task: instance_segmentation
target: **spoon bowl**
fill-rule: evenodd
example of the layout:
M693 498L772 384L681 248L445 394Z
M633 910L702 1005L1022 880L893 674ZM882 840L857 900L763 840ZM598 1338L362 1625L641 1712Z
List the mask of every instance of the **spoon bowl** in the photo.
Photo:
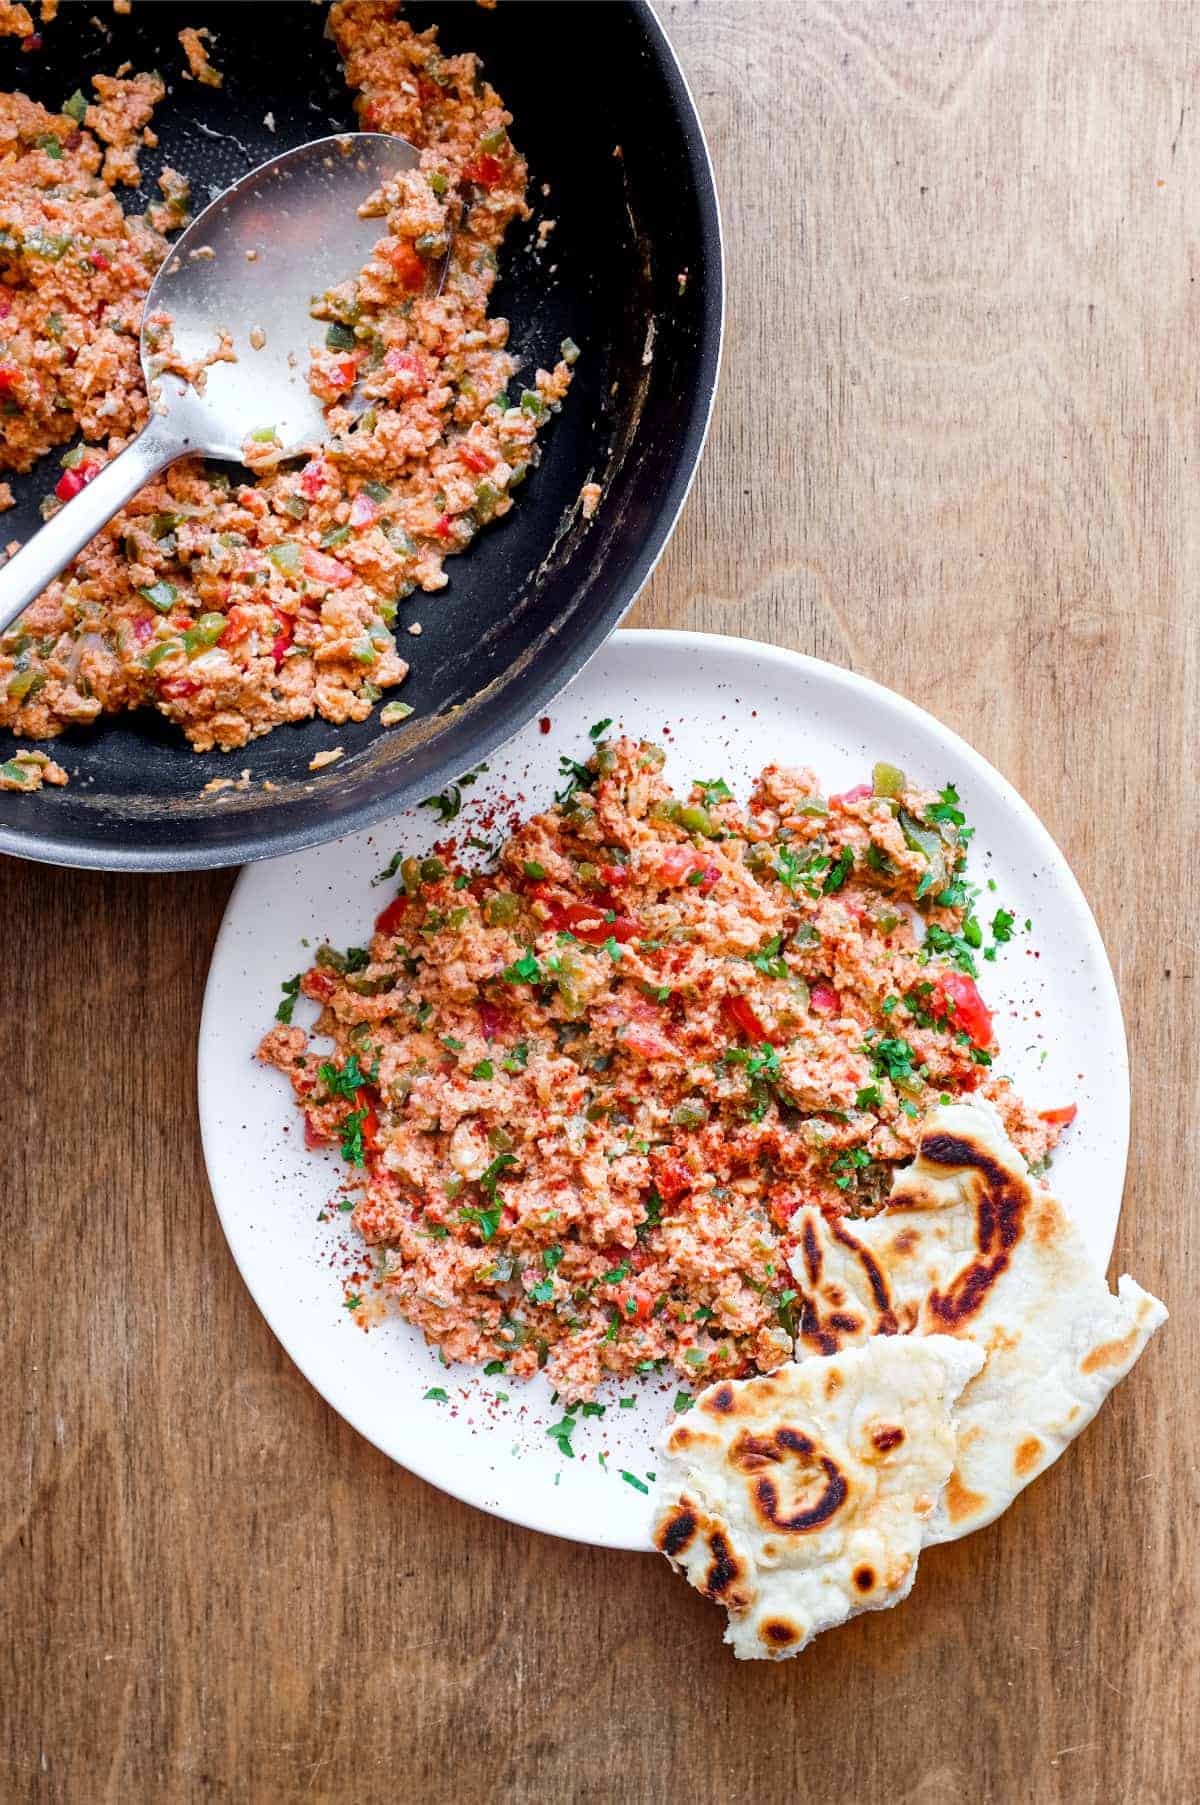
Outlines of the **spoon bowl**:
M322 406L308 385L308 346L323 330L311 317L312 299L362 268L382 232L381 219L358 210L384 181L417 166L420 154L406 140L383 133L345 133L305 143L253 169L215 199L177 240L148 292L142 318L141 358L153 409L146 428L0 569L0 633L17 617L131 498L161 470L184 456L201 455L241 463L247 442L258 437L281 456L321 446L327 434ZM167 324L176 361L203 371L195 381L161 368Z
M358 272L384 230L380 216L361 217L357 208L385 181L419 165L419 152L404 139L377 133L346 133L307 143L255 168L208 205L176 242L149 290L143 314L141 359L148 386L158 390L158 413L187 448L239 462L247 439L272 429L283 453L319 443L327 436L321 403L308 385L308 345L326 330L310 316L313 297ZM170 372L160 377L154 317L169 315L173 347L182 363L202 364L226 338L236 360L209 363L199 387Z

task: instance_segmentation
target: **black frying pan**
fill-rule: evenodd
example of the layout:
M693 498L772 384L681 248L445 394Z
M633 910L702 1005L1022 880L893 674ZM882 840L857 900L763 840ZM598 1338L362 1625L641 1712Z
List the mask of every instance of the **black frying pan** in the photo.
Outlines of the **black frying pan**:
M515 118L513 137L530 162L533 221L508 235L493 310L510 318L512 346L531 366L553 364L567 335L584 349L568 401L546 435L544 458L508 519L447 564L450 586L437 597L413 595L399 614L400 645L414 667L399 693L416 711L402 727L311 722L278 730L237 753L194 755L179 731L150 710L113 717L44 745L72 775L66 790L0 794L0 851L59 864L140 870L219 866L287 852L374 821L435 790L482 758L546 704L618 624L662 550L685 496L700 452L717 379L724 298L719 217L702 131L670 46L645 0L501 0L495 9L412 0L406 15L419 27L435 23L447 51L477 50ZM163 160L189 174L199 204L261 159L355 121L333 48L324 38L324 8L303 0L141 0L125 18L98 7L111 39L94 28L89 0L68 0L34 52L0 42L0 82L55 108L92 73L113 72L122 61L161 71L172 90L155 120L161 148L142 154L144 206ZM205 23L219 36L212 58L226 79L220 91L182 80L178 30ZM24 538L38 526L37 504L59 474L54 456L27 477L11 479L19 506L0 520L0 536ZM590 528L572 510L584 481L602 481L606 497ZM528 255L540 216L558 220L541 265ZM251 769L251 789L202 795L205 783ZM315 752L342 745L345 758L317 774L307 768ZM424 626L419 640L402 633L413 618ZM17 744L0 731L0 760Z

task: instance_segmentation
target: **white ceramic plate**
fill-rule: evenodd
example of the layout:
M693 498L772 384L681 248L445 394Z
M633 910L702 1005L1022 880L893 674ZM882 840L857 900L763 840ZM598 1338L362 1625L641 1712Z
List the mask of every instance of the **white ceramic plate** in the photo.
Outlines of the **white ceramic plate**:
M649 1484L658 1432L668 1416L676 1384L649 1377L608 1390L605 1415L578 1422L574 1459L565 1459L545 1429L561 1417L543 1380L521 1383L441 1365L416 1332L394 1316L363 1330L345 1309L343 1279L358 1252L345 1214L327 1213L343 1168L335 1154L307 1152L286 1083L252 1059L256 1043L273 1019L282 981L309 963L308 946L361 943L394 887L370 883L398 846L425 851L439 832L429 812L418 810L382 827L244 870L232 896L214 953L200 1034L199 1099L207 1170L230 1249L255 1300L293 1360L335 1409L391 1458L464 1501L524 1525L598 1545L647 1549L650 1499L621 1475ZM559 782L559 753L586 756L588 726L607 715L622 729L668 746L667 777L684 789L691 777L723 775L742 793L767 762L811 763L831 792L862 782L876 757L897 763L923 784L956 783L975 834L970 869L1017 918L1018 930L995 964L981 965L981 986L996 1015L1004 1068L1039 1108L1077 1100L1080 1114L1055 1160L1056 1183L1102 1266L1111 1252L1125 1172L1129 1101L1125 1038L1114 981L1094 919L1061 853L1014 790L960 739L908 701L842 669L755 642L685 633L618 632L557 702L546 734L535 721L490 761L454 827L462 831L489 801L520 796L525 812L546 806ZM308 1023L316 1010L301 998L294 1019ZM425 1400L429 1388L444 1389L447 1402Z

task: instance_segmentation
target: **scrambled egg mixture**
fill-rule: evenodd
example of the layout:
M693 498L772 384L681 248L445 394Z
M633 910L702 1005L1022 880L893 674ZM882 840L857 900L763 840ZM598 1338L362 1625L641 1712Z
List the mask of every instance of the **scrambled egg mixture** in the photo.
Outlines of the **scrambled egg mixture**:
M588 1398L601 1378L670 1367L693 1383L771 1370L789 1357L799 1329L788 1267L798 1206L817 1205L831 1219L875 1213L917 1144L919 1120L938 1100L976 1091L992 1100L1025 1158L1044 1162L1073 1107L1034 1115L995 1069L995 1027L975 977L1016 925L1001 907L985 929L964 871L968 829L955 792L915 790L895 766L876 765L872 782L826 797L812 771L768 766L743 806L720 778L697 781L682 801L667 788L660 748L601 736L587 765L564 759L567 783L555 807L520 826L489 871L469 870L449 837L432 857L393 860L401 885L364 948L321 947L311 968L288 982L277 1020L258 1055L290 1078L311 1145L339 1143L356 1196L353 1224L374 1250L380 1288L450 1361L497 1363L519 1378L543 1368L565 1398ZM333 1043L321 1054L291 1017L297 993L321 1003L317 1031ZM461 797L454 788L432 803L453 819Z

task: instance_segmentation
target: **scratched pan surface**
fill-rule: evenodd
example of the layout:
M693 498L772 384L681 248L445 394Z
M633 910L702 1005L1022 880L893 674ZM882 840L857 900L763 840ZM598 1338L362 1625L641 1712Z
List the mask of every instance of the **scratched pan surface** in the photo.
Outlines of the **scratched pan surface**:
M528 368L553 362L567 334L584 348L569 399L546 435L544 459L509 518L449 563L450 585L438 598L415 595L402 605L397 628L413 667L401 693L416 712L402 727L315 722L280 729L233 755L192 753L179 731L150 710L113 717L47 745L70 773L69 787L26 796L0 792L0 851L60 864L146 870L227 865L290 852L391 814L471 766L543 708L605 639L632 602L668 538L700 454L717 377L723 312L719 218L703 135L668 41L642 0L505 0L496 8L414 2L406 14L418 28L434 23L448 52L475 49L515 117L513 137L529 160L532 220L509 233L493 308L511 321L511 343ZM162 72L170 92L154 123L162 144L142 157L144 188L121 198L132 211L145 206L164 160L190 175L197 204L279 150L356 123L334 49L324 37L324 9L305 0L191 0L181 7L162 0L122 18L101 6L104 35L81 3L65 6L33 52L0 43L0 82L55 108L90 76L128 62ZM54 453L27 477L11 479L18 506L4 520L5 537L25 538L38 525L38 504L60 473ZM178 30L205 22L218 36L212 59L226 77L219 91L183 79ZM583 482L602 482L605 501L589 526L574 507ZM205 783L251 770L249 789L203 795ZM318 774L307 769L315 753L341 745L346 756ZM558 221L545 252L537 252L537 223L546 216ZM13 737L0 731L0 759L14 750ZM402 632L416 618L424 628L418 640Z

